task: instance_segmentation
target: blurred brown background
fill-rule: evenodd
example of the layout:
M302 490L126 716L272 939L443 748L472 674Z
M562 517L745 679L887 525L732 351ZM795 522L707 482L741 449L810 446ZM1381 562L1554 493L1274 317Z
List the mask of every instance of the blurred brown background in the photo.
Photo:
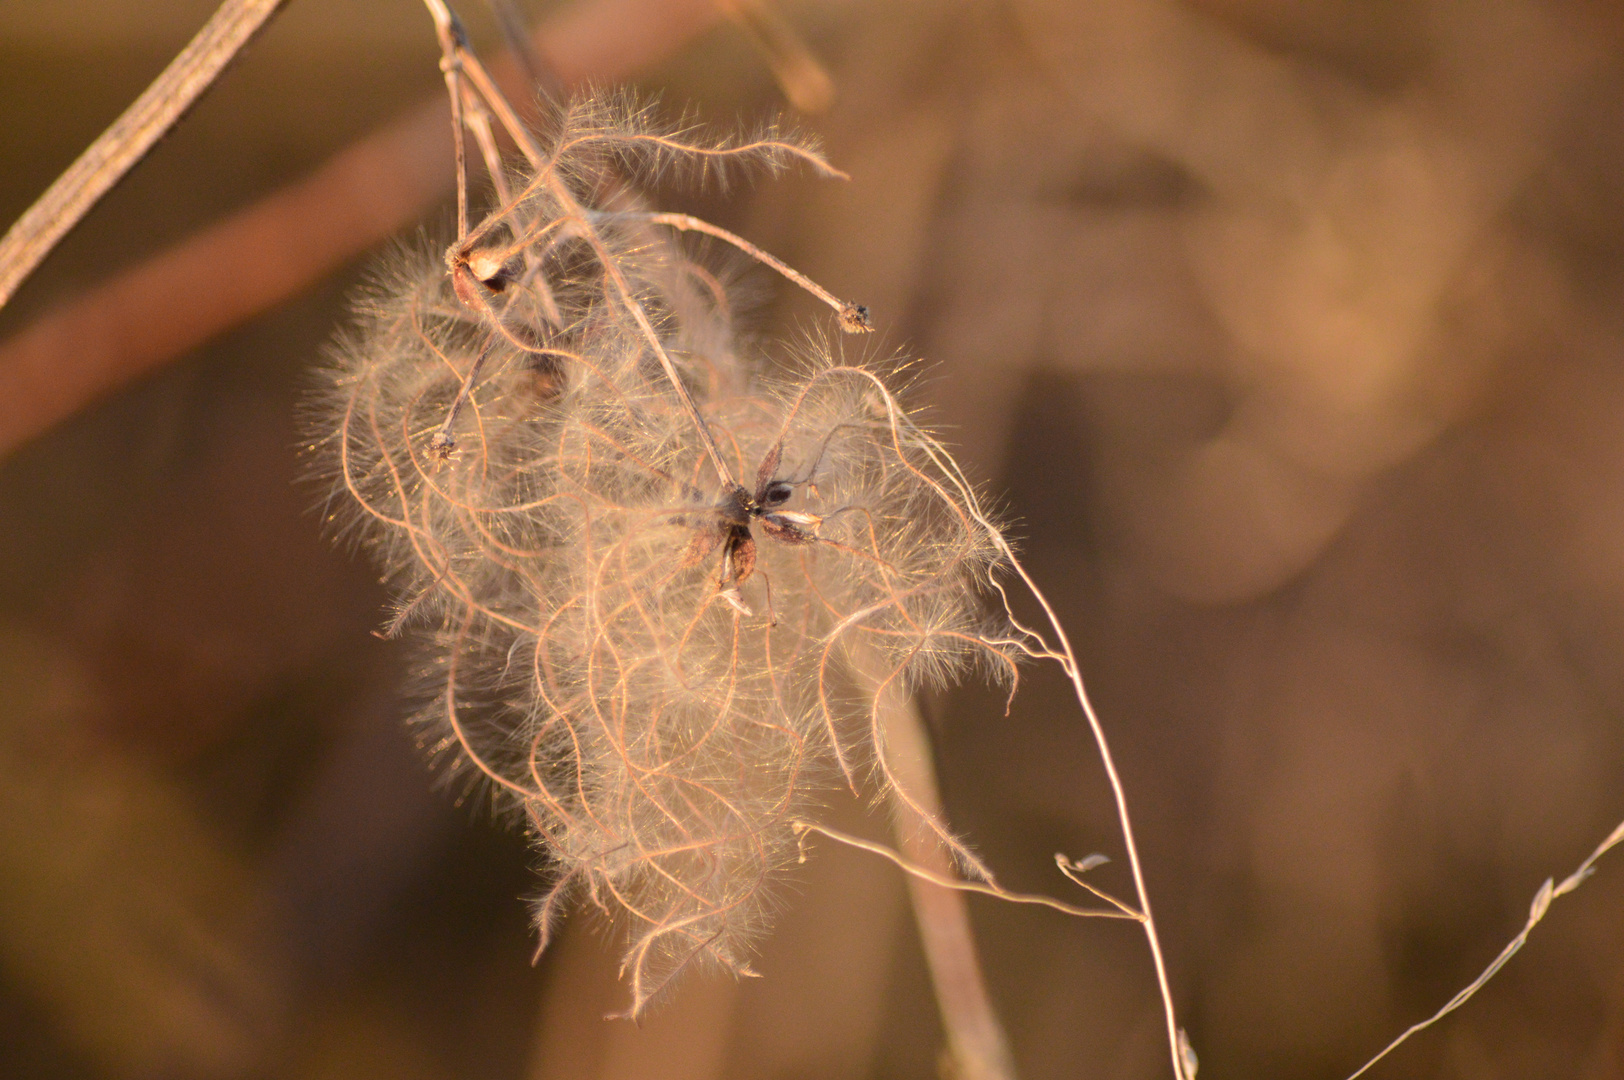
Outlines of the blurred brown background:
M808 121L853 182L769 181L731 193L661 195L733 226L875 313L881 341L932 361L923 396L1015 520L1031 566L1068 621L1124 769L1182 1014L1208 1077L1341 1077L1471 979L1520 926L1541 879L1566 874L1624 814L1624 33L1618 8L1589 0L1154 0L830 3L782 7L835 77L835 107ZM539 867L521 840L435 788L397 721L398 648L373 636L385 599L369 567L324 541L301 470L294 414L303 385L367 260L75 418L0 464L0 1076L35 1078L923 1078L937 1075L941 1035L898 879L869 856L821 848L783 892L783 916L750 982L694 981L642 1028L599 1019L620 1003L610 929L587 916L533 969L525 905ZM440 85L430 24L414 0L295 0L206 100L77 231L0 316L0 334L294 177ZM1066 895L1051 853L1113 855L1102 883L1131 891L1096 755L1058 677L1033 668L1013 713L973 688L930 702L951 816L1013 887ZM1624 866L1605 862L1478 999L1379 1066L1381 1077L1624 1077ZM10 0L0 10L0 216L13 220L208 16L207 1ZM1025 1078L1166 1076L1160 1012L1138 931L974 900L989 979ZM725 22L646 75L645 85L723 125L785 107L765 64ZM753 274L759 332L777 334L819 317ZM494 48L488 15L467 2L475 38Z

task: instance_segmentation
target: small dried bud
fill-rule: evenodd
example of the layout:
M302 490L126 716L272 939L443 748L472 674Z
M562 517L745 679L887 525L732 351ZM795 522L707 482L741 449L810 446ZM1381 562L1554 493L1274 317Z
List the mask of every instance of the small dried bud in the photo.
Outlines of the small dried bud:
M866 306L847 301L841 308L838 314L839 325L842 331L849 334L866 333L873 330L869 310Z

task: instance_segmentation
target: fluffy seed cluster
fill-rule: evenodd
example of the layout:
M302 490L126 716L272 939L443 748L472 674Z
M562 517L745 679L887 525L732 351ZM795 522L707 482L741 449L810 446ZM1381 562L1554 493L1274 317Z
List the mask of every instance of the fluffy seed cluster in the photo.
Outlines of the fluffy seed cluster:
M797 830L830 783L890 785L875 694L886 684L942 682L975 657L1007 663L985 628L976 595L1000 559L991 527L946 453L902 408L886 373L814 344L766 375L741 357L725 288L681 247L670 216L646 211L626 182L670 162L751 158L770 166L801 159L822 167L812 148L774 133L736 144L701 144L617 105L574 104L505 200L442 260L410 255L360 304L360 325L339 343L311 418L313 441L336 492L333 517L370 548L399 588L397 620L423 643L420 723L431 751L487 783L503 805L517 808L555 865L554 882L536 907L544 941L563 902L580 897L624 918L634 1015L682 969L707 963L742 972L767 913L767 882L797 854ZM847 330L859 328L861 309L841 307Z

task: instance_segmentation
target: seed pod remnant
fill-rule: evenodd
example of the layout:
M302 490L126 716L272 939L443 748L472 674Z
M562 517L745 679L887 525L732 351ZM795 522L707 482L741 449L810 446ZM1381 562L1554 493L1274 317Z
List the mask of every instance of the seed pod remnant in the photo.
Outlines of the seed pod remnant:
M844 360L826 339L788 351L767 371L741 354L725 286L681 245L679 232L707 231L799 280L799 276L736 238L686 217L649 212L628 183L670 166L807 163L832 173L809 143L774 131L725 144L654 127L648 113L611 100L566 106L534 169L508 179L514 193L440 259L423 252L403 254L359 304L359 324L339 341L308 421L324 474L334 485L333 519L370 549L399 592L395 629L409 627L421 644L418 723L429 752L488 784L499 804L519 811L557 870L536 911L544 942L566 901L581 898L625 919L633 1016L686 968L717 965L743 974L767 915L770 878L797 855L796 829L831 783L891 789L874 697L885 683L941 684L979 656L1000 671L1012 666L977 599L1003 560L993 527L947 454L899 403L892 373ZM867 311L810 286L834 307L844 330L867 330ZM937 826L972 873L974 859Z

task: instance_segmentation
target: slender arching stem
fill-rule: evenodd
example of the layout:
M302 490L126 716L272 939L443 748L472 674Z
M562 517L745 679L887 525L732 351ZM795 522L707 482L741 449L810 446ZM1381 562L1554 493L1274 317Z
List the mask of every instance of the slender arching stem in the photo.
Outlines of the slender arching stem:
M1061 620L1048 599L1021 562L1000 529L984 514L972 485L943 446L915 424L882 381L871 372L852 367L846 371L872 383L880 393L896 440L905 430L946 479L958 497L954 499L938 488L943 498L961 507L985 532L1009 568L1038 603L1059 647L1043 651L1063 669L1094 738L1113 796L1135 886L1139 919L1146 935L1163 1004L1173 1070L1176 1080L1189 1080L1184 1064L1183 1045L1164 957L1152 910L1124 787L1101 722L1083 680L1077 658ZM1024 627L1008 612L1015 627L1041 643L1041 636Z

